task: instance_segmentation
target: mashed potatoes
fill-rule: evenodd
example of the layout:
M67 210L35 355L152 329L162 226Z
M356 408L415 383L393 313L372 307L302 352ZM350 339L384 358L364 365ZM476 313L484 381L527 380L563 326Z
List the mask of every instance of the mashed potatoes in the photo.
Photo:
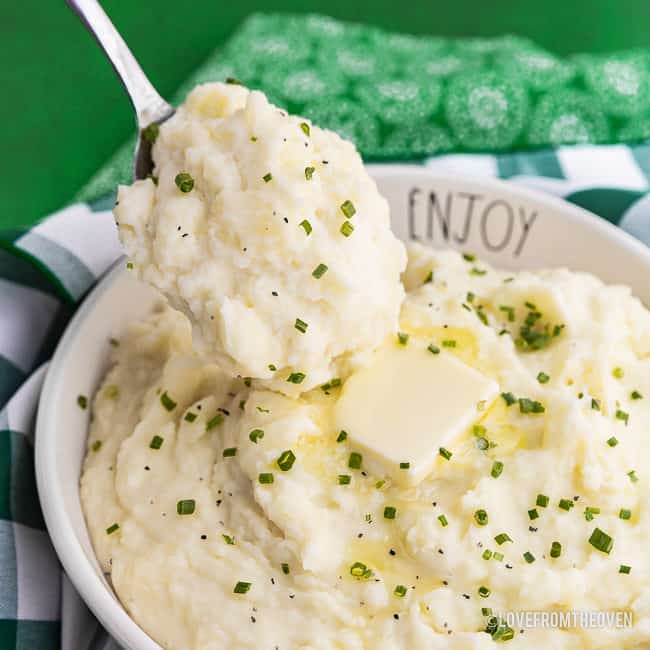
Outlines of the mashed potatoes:
M398 328L409 336L406 346L433 347L459 358L499 384L502 393L474 425L451 441L429 476L414 487L401 486L365 461L350 463L356 445L333 427L333 410L345 386L324 386L294 399L269 390L265 381L233 379L192 352L190 327L184 316L165 308L128 332L114 352L113 367L97 394L81 488L82 502L97 555L127 611L162 646L169 649L412 650L490 648L499 640L514 648L644 648L650 643L650 577L647 467L650 459L650 314L622 287L607 287L592 276L562 270L505 274L467 256L414 248L404 278L407 290ZM618 629L512 629L500 618L512 610L623 610L632 614L634 626ZM162 183L171 184L173 171L160 170ZM278 346L285 352L291 345L282 334ZM150 183L131 191L153 194ZM394 344L396 323L385 344Z
M387 202L381 197L353 145L334 134L270 105L262 93L249 91L240 86L215 83L197 87L174 116L162 125L153 149L155 177L120 188L115 214L121 239L139 276L162 291L193 322L197 344L229 374L263 379L267 387L295 394L339 375L341 367L375 346L395 328L403 293L400 276L407 261L403 246L390 231Z

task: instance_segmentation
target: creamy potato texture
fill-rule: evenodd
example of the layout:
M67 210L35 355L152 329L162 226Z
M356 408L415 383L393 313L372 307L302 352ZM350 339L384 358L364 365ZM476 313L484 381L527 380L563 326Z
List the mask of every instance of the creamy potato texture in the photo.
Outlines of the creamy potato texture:
M398 328L409 335L406 345L456 356L499 384L502 395L466 430L449 443L430 474L414 487L400 485L364 456L351 463L355 443L333 427L333 411L347 380L291 397L269 390L264 381L232 379L192 351L190 326L184 316L165 308L127 332L114 352L113 365L97 395L81 487L83 505L97 555L127 611L162 647L176 649L353 649L402 650L491 648L496 641L513 648L645 648L650 642L650 603L648 489L650 398L650 314L625 288L605 286L592 276L560 270L506 274L468 256L413 247L404 280L407 290ZM633 614L633 627L617 629L512 629L489 618L513 610L624 610ZM382 344L398 345L395 328Z
M263 94L235 85L215 83L196 87L176 114L161 126L153 150L155 177L120 188L115 213L120 236L138 276L162 291L194 324L195 342L229 374L262 378L267 386L293 394L322 383L394 330L404 292L399 278L407 260L403 245L390 231L388 205L365 170L353 145L299 117L290 116L269 103Z

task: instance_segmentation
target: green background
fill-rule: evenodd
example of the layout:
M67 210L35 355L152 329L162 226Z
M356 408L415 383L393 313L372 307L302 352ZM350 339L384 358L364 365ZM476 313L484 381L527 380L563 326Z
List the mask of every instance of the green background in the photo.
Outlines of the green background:
M0 58L2 62L0 114L0 228L27 224L65 204L134 129L130 105L100 51L62 0L0 0ZM275 0L265 4L251 0L195 0L191 2L161 0L104 0L103 5L162 95L170 96L185 77L253 11L323 12L341 19L369 22L398 31L456 36L488 36L513 33L530 37L549 50L562 54L582 51L600 52L650 45L650 2L643 0L455 0L451 2L378 0Z

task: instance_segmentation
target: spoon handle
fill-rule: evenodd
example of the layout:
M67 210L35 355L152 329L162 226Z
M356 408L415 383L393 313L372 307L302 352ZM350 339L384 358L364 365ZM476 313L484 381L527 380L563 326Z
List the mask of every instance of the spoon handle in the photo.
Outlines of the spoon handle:
M102 48L127 92L134 107L139 128L141 129L153 122L162 120L167 117L173 112L173 108L159 95L144 73L126 44L100 5L96 0L66 0L67 4L79 17Z

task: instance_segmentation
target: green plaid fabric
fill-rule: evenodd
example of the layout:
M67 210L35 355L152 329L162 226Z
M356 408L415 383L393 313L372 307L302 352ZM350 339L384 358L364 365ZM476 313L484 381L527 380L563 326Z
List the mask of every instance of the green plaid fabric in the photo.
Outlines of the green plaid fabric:
M579 56L561 61L524 39L509 37L487 40L452 40L388 34L367 26L343 24L321 16L252 16L221 51L217 52L190 78L175 98L178 102L195 83L234 77L267 92L274 101L354 140L368 162L406 161L442 172L504 178L553 194L590 210L650 244L650 145L641 141L650 137L650 53L630 52L603 57ZM90 181L73 204L25 231L0 233L0 647L4 650L108 650L117 648L86 609L62 573L45 530L35 488L33 461L33 423L46 362L75 307L120 254L111 208L116 184L130 180L131 141Z

